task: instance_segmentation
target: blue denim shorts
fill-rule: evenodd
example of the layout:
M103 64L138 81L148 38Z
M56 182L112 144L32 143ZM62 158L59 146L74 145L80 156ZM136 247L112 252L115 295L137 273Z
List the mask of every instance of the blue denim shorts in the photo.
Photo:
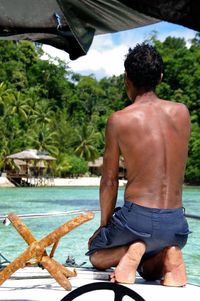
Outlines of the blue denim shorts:
M116 247L118 246L129 245L136 241L143 241L146 245L145 257L151 256L159 252L166 247L171 246L177 246L182 249L185 245L187 241L188 235L190 233L187 221L184 215L184 208L168 209L147 208L131 202L126 201L123 207L117 207L108 225L101 228L101 230L92 242L89 251L85 254L89 256L98 250Z

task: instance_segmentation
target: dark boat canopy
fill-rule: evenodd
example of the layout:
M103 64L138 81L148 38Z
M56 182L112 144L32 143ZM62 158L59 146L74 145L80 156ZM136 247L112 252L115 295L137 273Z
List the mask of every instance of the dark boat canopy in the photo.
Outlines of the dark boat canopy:
M163 20L185 26L200 32L200 2L195 0L170 0L166 1L160 0L108 0L43 0L0 0L0 39L9 40L28 40L51 45L57 48L64 50L69 53L71 59L75 59L82 55L86 54L92 42L94 35L116 32L134 28L154 23Z

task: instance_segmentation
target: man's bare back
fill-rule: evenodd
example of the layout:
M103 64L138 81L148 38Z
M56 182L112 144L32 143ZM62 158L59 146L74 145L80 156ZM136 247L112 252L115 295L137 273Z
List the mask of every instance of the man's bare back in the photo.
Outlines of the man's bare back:
M115 124L118 143L121 153L124 158L127 171L127 177L128 181L125 192L125 200L136 203L142 206L160 208L178 208L182 206L182 185L187 157L189 134L190 136L190 127L189 114L187 109L184 105L158 99L151 92L139 98L137 102L122 110L113 114L112 118L117 120Z
M120 111L113 113L107 123L103 169L100 187L100 199L101 215L100 226L88 241L90 261L97 268L104 269L117 266L111 278L112 282L134 283L137 270L144 279L162 279L162 285L183 286L186 282L186 272L181 250L186 244L189 231L182 207L182 187L187 157L188 145L190 134L190 120L187 108L182 104L159 99L155 93L155 89L163 77L163 63L161 57L154 47L147 44L141 44L130 50L125 61L125 85L128 97L132 100L133 104ZM127 172L127 184L125 189L124 204L118 211L114 210L116 205L118 186L119 159L122 154L124 159Z

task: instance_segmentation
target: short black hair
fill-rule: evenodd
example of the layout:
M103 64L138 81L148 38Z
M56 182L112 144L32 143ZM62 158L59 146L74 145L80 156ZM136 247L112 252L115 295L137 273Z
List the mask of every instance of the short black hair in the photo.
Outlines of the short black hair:
M138 44L132 49L130 48L125 60L124 64L126 73L128 77L136 88L144 87L146 91L155 90L156 87L160 80L161 73L163 73L163 61L161 56L156 49L152 46L143 42L142 44Z

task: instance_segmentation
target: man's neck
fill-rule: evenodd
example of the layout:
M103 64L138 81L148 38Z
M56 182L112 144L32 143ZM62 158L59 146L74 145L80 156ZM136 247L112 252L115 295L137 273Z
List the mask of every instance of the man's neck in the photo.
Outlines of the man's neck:
M154 91L142 92L141 90L141 92L137 94L133 100L133 103L137 103L138 104L153 102L158 101L159 99L155 93Z

